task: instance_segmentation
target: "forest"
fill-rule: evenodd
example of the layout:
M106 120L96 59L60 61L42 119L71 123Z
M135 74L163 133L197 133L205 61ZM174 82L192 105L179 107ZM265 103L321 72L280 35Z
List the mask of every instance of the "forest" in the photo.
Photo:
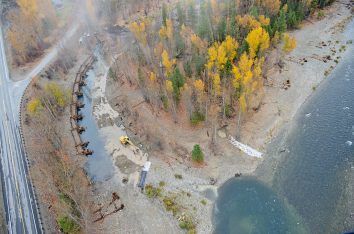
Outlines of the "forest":
M300 22L317 9L328 5L332 1L284 1L276 0L236 1L232 0L220 1L215 0L205 1L179 1L175 4L163 4L159 17L144 17L130 24L129 27L137 42L126 60L129 68L135 67L134 71L123 71L129 75L129 81L140 88L146 101L154 108L163 109L170 114L175 122L187 117L192 125L197 125L202 122L211 123L215 130L219 122L234 118L237 122L238 127L242 121L242 116L250 110L257 110L263 94L262 90L267 81L264 75L266 71L267 55L270 50L277 49L280 56L290 52L296 47L296 40L287 33L288 30L297 28ZM120 65L111 69L112 77L124 66Z

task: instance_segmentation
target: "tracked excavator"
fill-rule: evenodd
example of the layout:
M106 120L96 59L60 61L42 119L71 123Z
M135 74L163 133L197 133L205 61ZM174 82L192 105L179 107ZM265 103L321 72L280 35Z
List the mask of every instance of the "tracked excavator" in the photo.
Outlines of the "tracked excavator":
M139 148L133 144L133 143L129 138L128 136L121 136L120 139L121 144L130 148L134 153L135 154L139 153Z

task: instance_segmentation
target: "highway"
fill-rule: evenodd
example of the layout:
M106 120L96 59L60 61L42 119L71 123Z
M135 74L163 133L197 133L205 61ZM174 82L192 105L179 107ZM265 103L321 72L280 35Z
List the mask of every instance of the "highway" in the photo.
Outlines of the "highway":
M42 69L56 57L62 45L70 38L74 35L78 28L78 24L75 24L66 34L64 38L46 54L43 58L22 81L14 82L10 79L7 63L2 29L0 29L0 159L1 165L0 169L2 185L4 205L6 215L7 229L8 233L14 234L27 233L43 233L43 230L33 188L28 173L28 165L21 137L19 126L19 110L21 98L26 87L34 76L38 75Z
M18 124L18 112L16 113L13 108L14 103L9 93L12 86L9 76L2 33L0 31L0 118L0 141L1 175L3 190L4 205L6 213L6 218L8 233L42 233L38 210L34 198L32 186L28 177L28 169Z

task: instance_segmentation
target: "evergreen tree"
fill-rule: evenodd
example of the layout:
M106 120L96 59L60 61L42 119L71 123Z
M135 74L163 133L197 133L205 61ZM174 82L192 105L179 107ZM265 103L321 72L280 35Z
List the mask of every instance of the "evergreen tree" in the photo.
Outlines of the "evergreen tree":
M197 145L194 145L192 152L192 160L196 162L203 162L204 160L204 155L201 149L199 144L195 144Z

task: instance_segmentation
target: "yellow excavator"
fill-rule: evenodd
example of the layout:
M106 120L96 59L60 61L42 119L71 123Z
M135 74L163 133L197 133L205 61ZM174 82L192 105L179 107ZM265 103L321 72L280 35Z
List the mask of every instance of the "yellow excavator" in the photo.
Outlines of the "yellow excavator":
M125 145L129 145L134 146L134 145L130 140L128 136L121 136L120 139L121 144Z
M120 139L121 144L125 146L126 146L131 149L134 153L135 154L139 153L139 148L133 144L133 143L129 138L128 136L121 136Z

